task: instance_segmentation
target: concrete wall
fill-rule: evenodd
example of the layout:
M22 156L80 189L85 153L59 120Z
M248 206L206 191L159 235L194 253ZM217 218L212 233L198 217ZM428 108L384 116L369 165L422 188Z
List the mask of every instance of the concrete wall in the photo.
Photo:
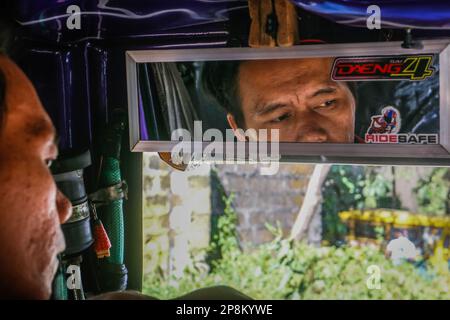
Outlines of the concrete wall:
M204 253L209 244L210 216L211 210L210 165L204 165L187 172L176 171L159 159L158 155L151 153L145 153L143 161L144 165L143 176L144 208L144 274L156 270L169 274L181 275L183 269L187 266L206 267L203 263Z
M239 218L239 224L238 229L243 246L246 247L252 244L258 244L272 240L274 236L265 228L265 223L276 225L279 221L285 235L289 233L299 211L305 195L310 176L313 170L314 165L281 164L277 175L265 176L260 174L260 166L248 164L232 165L216 165L218 176L226 193L235 195L234 206Z
M244 248L272 240L274 236L265 228L265 223L276 225L278 220L285 234L289 232L300 209L313 166L281 164L278 174L271 176L261 175L259 165L215 165L213 169L208 165L203 165L193 170L182 172L176 171L160 160L157 154L147 153L144 156L143 184L144 200L144 274L158 270L166 274L172 274L180 276L184 268L195 264L197 268L207 268L203 261L210 240L211 224L211 215L220 215L223 211L223 192L236 195L233 203L239 219L238 229L241 243ZM320 236L320 220L318 230L316 220L314 237Z

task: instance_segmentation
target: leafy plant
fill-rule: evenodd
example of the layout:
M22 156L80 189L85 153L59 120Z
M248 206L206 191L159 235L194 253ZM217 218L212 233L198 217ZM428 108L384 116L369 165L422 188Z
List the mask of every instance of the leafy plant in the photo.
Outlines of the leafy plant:
M322 189L323 200L322 207L323 231L323 239L331 243L335 244L343 241L346 231L346 226L339 220L338 212L351 209L362 209L364 206L364 200L362 193L365 175L363 167L334 165L332 166Z
M391 180L387 179L384 175L380 174L378 167L366 167L365 179L364 184L363 192L364 200L364 206L366 209L385 208L389 208L396 209L401 207L400 201L395 194L395 185L394 187L395 180ZM390 167L392 171L395 170L394 167Z
M450 212L449 193L450 195L450 172L448 168L435 168L428 178L420 180L418 186L414 190L416 194L420 212L424 214L439 215L443 215Z
M215 232L212 234L210 246L208 250L208 262L213 269L215 266L215 261L224 259L224 255L234 252L239 249L239 244L236 226L238 222L238 218L236 213L232 206L234 195L233 193L228 197L224 196L222 197L224 204L224 211L213 224L215 225Z
M384 208L401 208L401 204L394 191L395 180L387 179L384 175L380 173L380 167L349 166L339 165L334 165L331 169L322 189L323 201L322 209L323 233L323 239L332 244L341 244L347 231L344 224L339 219L338 213L346 210L361 209Z
M258 246L248 251L243 251L239 246L236 230L236 214L231 206L232 198L227 198L225 213L219 217L217 236L211 244L211 251L220 250L221 255L211 262L212 267L209 273L205 274L193 269L186 269L183 278L164 278L157 274L146 274L142 292L155 297L165 299L177 297L197 289L217 285L225 285L230 286L256 299L450 299L450 275L435 276L431 271L424 278L413 265L407 263L396 266L374 247L327 247L317 248L291 240L284 239L280 228L268 225L274 237L272 242ZM373 264L381 269L381 290L369 289L366 284L368 279L367 268Z
M147 275L144 284L144 293L164 299L180 296L196 289L218 285L228 285L256 299L450 299L449 291L450 281L448 276L433 277L426 279L410 264L395 266L374 248L366 248L332 247L316 248L306 245L279 239L271 243L262 246L248 253L238 252L229 255L218 263L214 271L203 277L199 274L189 273L175 282L167 281L156 275ZM366 284L368 278L367 269L371 264L379 267L381 271L381 290L370 290Z

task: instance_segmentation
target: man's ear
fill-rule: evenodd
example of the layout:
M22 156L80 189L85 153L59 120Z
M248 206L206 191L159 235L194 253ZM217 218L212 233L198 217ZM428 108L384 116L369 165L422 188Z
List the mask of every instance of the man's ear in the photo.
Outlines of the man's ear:
M231 113L227 113L227 120L229 124L235 135L239 141L246 141L246 139L241 130L236 130L239 129L243 129L238 127L233 115Z

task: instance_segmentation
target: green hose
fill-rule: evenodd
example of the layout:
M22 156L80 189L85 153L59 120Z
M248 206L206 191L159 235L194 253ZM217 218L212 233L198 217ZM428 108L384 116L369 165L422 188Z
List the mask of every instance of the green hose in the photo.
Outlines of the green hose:
M111 250L111 255L107 259L108 262L116 264L123 264L124 258L124 230L123 207L123 200L116 200L105 206L99 208L99 212L112 245ZM111 186L121 182L120 164L119 160L111 157L104 158L102 172L100 178L100 188Z
M61 267L61 263L60 266L56 275L53 281L52 300L68 300L68 296L66 280L62 266Z
M102 292L106 291L125 290L127 286L127 269L124 263L124 227L123 204L123 199L118 199L110 202L103 206L99 206L97 211L110 240L111 244L110 252L110 256L100 260L99 268L100 268L99 276ZM120 168L120 160L122 135L125 129L126 115L122 110L117 110L113 113L111 121L106 130L102 140L101 155L101 164L99 180L99 189L106 188L120 184L122 180Z

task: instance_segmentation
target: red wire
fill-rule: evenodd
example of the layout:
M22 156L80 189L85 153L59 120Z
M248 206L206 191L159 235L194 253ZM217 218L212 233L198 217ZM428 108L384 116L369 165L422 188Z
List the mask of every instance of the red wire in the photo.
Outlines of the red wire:
M318 43L320 43L325 44L326 42L322 40L318 39L306 39L304 40L300 40L300 44Z

